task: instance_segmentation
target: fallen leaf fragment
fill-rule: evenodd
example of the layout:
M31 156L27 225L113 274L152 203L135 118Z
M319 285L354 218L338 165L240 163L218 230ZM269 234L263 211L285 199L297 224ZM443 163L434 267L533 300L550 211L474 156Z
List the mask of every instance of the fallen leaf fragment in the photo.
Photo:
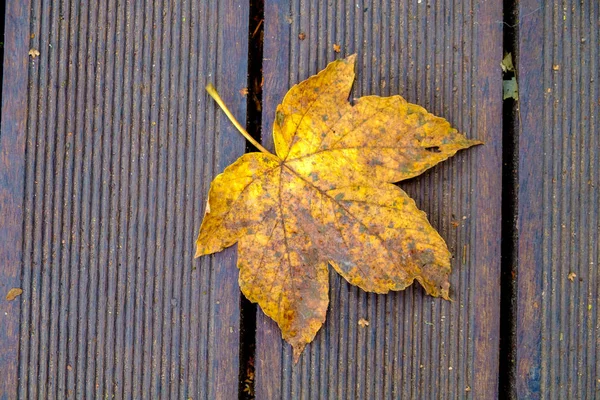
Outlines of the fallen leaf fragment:
M369 326L369 321L365 319L361 318L360 320L359 318L358 325L362 327L366 327Z
M400 97L365 96L350 104L348 100L354 77L355 55L331 63L320 73L292 87L277 108L273 132L276 155L271 154L246 133L223 104L213 88L207 89L238 128L261 152L244 154L213 180L209 192L207 209L197 241L197 257L217 252L238 243L239 286L248 299L259 304L263 311L279 325L284 339L292 345L295 362L324 323L329 300L329 264L350 283L370 292L385 293L404 289L417 280L428 294L449 299L450 253L444 241L406 193L392 183L417 176L460 150L481 143L464 137L442 119Z
M338 44L333 44L333 48L334 52L339 53L340 53L341 49L340 45Z
M571 282L573 282L577 276L574 272L570 272L567 277Z
M15 299L23 293L23 290L20 288L11 288L8 292L6 296L6 300L11 301L15 300Z
M29 50L28 54L34 59L39 56L40 56L40 52L36 49L33 48Z
M508 98L513 98L514 100L518 100L519 98L518 89L518 85L516 77L512 77L511 79L507 79L503 80L503 100L510 99Z
M504 57L501 63L501 67L504 73L505 72L513 71L515 70L512 58L512 53L507 53Z
M302 41L306 38L306 34L304 32L300 32L298 36L298 38Z
M243 88L238 92L243 96L244 96L248 95L249 91L248 88Z

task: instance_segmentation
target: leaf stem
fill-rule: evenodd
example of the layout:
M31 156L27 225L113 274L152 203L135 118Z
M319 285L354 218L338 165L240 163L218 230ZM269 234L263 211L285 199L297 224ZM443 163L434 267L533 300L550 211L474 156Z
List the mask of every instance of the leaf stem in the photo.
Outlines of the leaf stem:
M227 107L218 93L216 89L211 83L206 86L206 90L217 103L229 119L242 135L256 147L257 149L266 154L272 154L266 149L247 132L235 118Z

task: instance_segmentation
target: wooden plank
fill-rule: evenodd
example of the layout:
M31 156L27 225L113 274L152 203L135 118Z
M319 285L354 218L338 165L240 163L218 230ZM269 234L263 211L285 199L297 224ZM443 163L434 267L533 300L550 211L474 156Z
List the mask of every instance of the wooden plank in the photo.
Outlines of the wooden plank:
M14 398L17 381L19 398L235 398L238 394L239 346L239 292L233 250L197 261L193 260L195 241L211 179L245 150L245 142L203 89L209 81L216 85L235 115L244 120L247 101L238 91L246 86L247 60L248 3L238 0L198 2L160 0L137 2L32 1L31 8L24 1L7 2L9 30L2 121L2 161L11 167L2 171L2 238L11 237L2 243L3 285L16 285L22 276L21 317L17 319L19 301L1 305L10 315L3 341L4 398ZM40 56L29 60L29 72L23 62L29 46L40 50ZM14 336L20 322L19 360ZM12 368L19 366L18 380Z
M2 91L2 113L0 135L0 320L0 373L3 378L0 382L0 399L13 399L17 397L19 318L23 297L8 302L5 298L10 288L21 288L21 263L23 255L23 211L22 207L23 191L26 119L27 111L27 70L29 45L29 1L13 1L6 3L4 42L4 57Z
M263 119L263 143L272 148L272 124L276 107L289 87L317 72L333 59L358 52L357 77L352 96L400 94L444 117L469 136L484 140L486 145L462 153L418 178L401 185L427 213L431 222L447 241L454 256L451 280L453 303L429 297L416 285L402 292L385 295L367 294L349 285L333 272L331 276L330 306L326 323L297 365L292 364L290 347L282 342L279 330L273 321L258 312L256 346L256 398L261 399L290 398L493 398L497 397L499 325L501 170L501 85L499 65L502 55L502 2L466 1L417 2L413 1L332 1L266 0L265 7ZM360 328L357 323L361 317L370 321L369 328ZM341 45L342 53L334 54L333 43Z
M598 152L600 145L600 53L598 45L600 38L600 4L596 1L568 2L527 0L519 2L519 25L520 35L518 68L520 121L518 182L518 227L517 368L516 385L519 396L533 399L598 398L600 391L600 276L597 265L600 261L599 210L600 164Z

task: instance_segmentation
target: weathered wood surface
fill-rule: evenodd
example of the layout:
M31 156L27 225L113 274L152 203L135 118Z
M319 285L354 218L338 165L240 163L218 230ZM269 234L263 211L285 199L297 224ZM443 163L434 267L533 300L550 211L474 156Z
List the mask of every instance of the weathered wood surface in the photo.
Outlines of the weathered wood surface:
M238 1L102 1L7 1L6 50L2 116L1 229L2 299L10 286L23 287L23 295L11 303L2 300L1 398L58 398L236 398L238 393L240 296L233 250L194 262L194 238L201 221L209 180L244 151L245 142L203 90L206 83L213 81L236 116L245 117L246 100L238 91L246 86L247 62L248 2ZM30 47L40 51L39 57L27 57Z
M238 398L240 302L234 249L200 260L191 260L210 179L243 152L246 144L202 89L207 82L214 83L238 119L245 120L246 100L238 91L247 85L248 2L238 0L105 2L7 0L6 5L5 49L0 140L0 398ZM427 297L418 286L386 296L363 293L332 273L328 321L296 366L274 323L258 311L256 339L256 398L261 399L296 398L496 398L497 394L500 308L501 113L502 3L489 1L369 1L265 0L263 142L270 147L274 109L290 86L318 71L335 58L358 52L357 79L352 96L400 94L444 117L470 137L484 140L487 145L465 151L420 177L400 185L415 199L448 243L453 254L452 303ZM518 77L520 85L518 144L518 213L515 395L521 398L595 398L600 396L600 217L600 126L600 4L596 1L561 2L519 1ZM11 287L22 287L25 293L12 302L3 299ZM40 57L27 56L31 47L40 51ZM358 327L360 317L370 321L367 328ZM341 54L333 53L333 43L341 45Z
M256 344L256 394L258 399L308 398L495 398L497 393L499 328L502 103L500 63L502 56L502 3L481 1L395 2L266 0L265 5L263 116L263 142L271 148L274 110L289 87L315 73L335 58L358 52L357 75L353 97L369 94L390 95L399 94L446 118L468 136L484 140L486 145L463 152L420 177L400 185L412 195L448 243L454 256L451 280L453 303L429 297L416 285L403 292L384 295L367 294L348 284L333 272L331 278L330 303L326 324L306 349L297 365L293 365L290 346L281 342L280 333L274 322L258 312ZM357 323L360 318L368 319L371 325L362 329ZM341 46L341 54L333 53L333 43Z
M14 1L6 3L6 15L5 22L3 79L0 140L0 377L0 399L13 399L17 397L17 381L19 365L18 353L20 298L9 302L4 299L10 288L21 287L21 278L23 247L23 214L24 162L27 102L27 67L29 46L28 1L18 2Z
M519 65L518 69L520 100L518 222L518 258L516 390L520 398L567 399L591 399L600 397L600 218L600 124L600 3L594 0L573 2L526 0L519 3L520 22Z

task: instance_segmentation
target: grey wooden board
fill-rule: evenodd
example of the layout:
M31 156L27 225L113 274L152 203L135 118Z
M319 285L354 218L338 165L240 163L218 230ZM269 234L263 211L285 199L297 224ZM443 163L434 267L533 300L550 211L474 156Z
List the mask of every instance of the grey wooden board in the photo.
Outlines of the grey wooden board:
M2 242L2 259L14 263L3 274L10 277L9 285L23 288L23 295L9 305L3 304L2 325L11 329L2 353L3 398L39 398L236 398L238 393L239 347L239 293L233 249L194 262L194 245L211 179L245 150L245 142L203 89L206 83L213 81L236 116L245 117L246 100L238 91L246 86L247 64L248 3L234 0L208 1L79 2L67 0L7 1L7 38L14 40L7 48L3 92L2 159L16 162L3 176L2 219L12 223L2 235L14 234L20 241ZM39 50L39 57L27 57L30 48Z
M18 355L20 299L7 301L5 296L13 288L21 288L21 265L23 245L23 182L25 137L27 105L27 94L28 33L28 2L24 0L23 4L15 2L7 2L6 9L4 40L4 53L1 126L0 133L0 316L0 386L0 399L13 399L17 397Z
M313 343L308 346L297 365L293 365L290 346L282 342L278 327L259 310L256 341L256 399L300 398L305 399L328 398L496 398L497 388L499 323L502 96L500 61L502 57L502 11L502 2L454 1L429 2L405 1L330 1L266 0L265 7L263 114L263 143L272 148L271 130L276 106L290 86L317 72L338 57L358 52L357 75L353 96L400 94L448 120L468 136L484 140L486 145L462 153L418 178L400 185L414 198L446 240L454 256L451 280L453 303L429 297L416 285L403 292L384 295L367 294L349 285L333 272L331 277L330 306L326 322ZM367 328L358 327L360 317L371 321ZM332 49L334 42L343 48L339 56ZM305 34L305 40L298 39L301 32Z
M527 0L519 2L519 26L520 36L518 69L520 101L518 223L517 362L516 393L523 398L564 399L587 399L600 398L600 275L598 271L600 259L600 159L600 3L594 0L572 2Z

